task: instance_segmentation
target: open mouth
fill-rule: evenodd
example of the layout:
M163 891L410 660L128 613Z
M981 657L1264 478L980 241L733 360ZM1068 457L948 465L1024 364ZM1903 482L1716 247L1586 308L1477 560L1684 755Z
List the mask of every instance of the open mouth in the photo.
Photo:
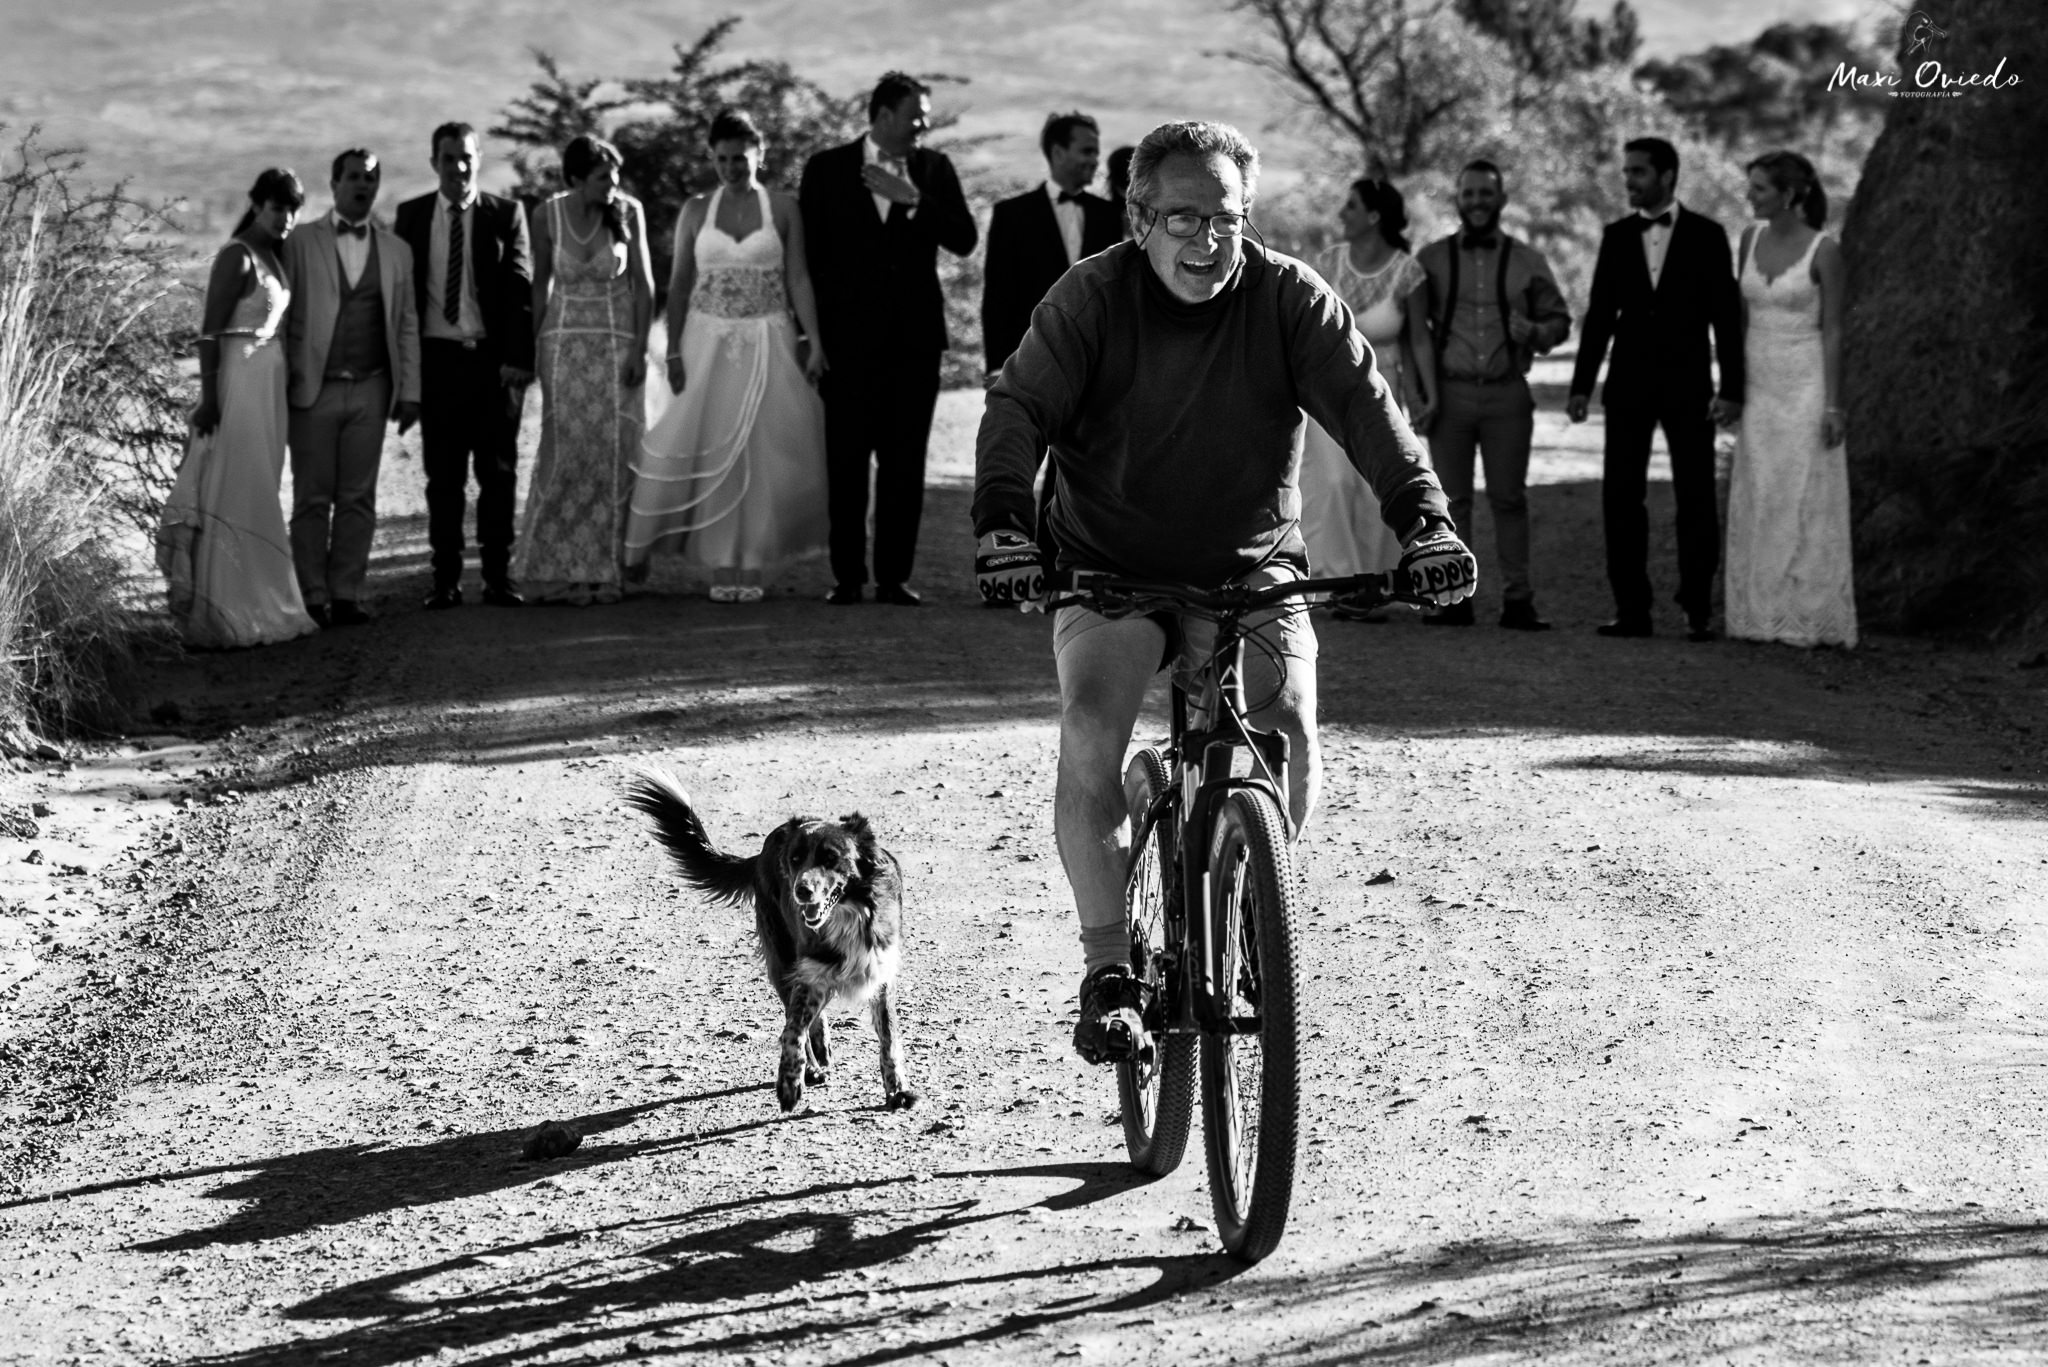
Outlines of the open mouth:
M827 895L814 902L799 901L799 912L806 926L814 930L819 929L830 918L838 903L843 889L835 886Z

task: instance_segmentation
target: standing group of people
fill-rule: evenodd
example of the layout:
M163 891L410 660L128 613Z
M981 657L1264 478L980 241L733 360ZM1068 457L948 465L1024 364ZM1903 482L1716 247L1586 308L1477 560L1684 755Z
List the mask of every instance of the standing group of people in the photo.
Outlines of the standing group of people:
M947 335L936 253L973 251L978 231L950 161L922 144L931 117L928 87L892 72L872 92L866 135L810 158L794 197L762 186L762 135L743 111L721 112L707 139L718 186L681 206L667 291L666 407L649 425L643 388L656 299L645 211L620 188L621 154L602 138L579 136L562 150L563 191L532 208L478 190L478 136L460 122L433 131L436 192L402 203L389 230L370 217L382 170L374 153L350 148L332 163L333 211L300 227L304 191L290 171L265 171L208 287L195 437L158 537L174 608L195 645L249 645L369 620L362 603L385 428L421 425L433 577L427 608L460 606L470 480L485 604L616 602L659 553L678 552L720 603L758 602L774 565L827 551L835 603L920 603L910 582L922 514L926 449ZM1714 478L1714 425L1740 427L1725 553L1727 634L1808 644L1855 642L1838 350L1842 270L1811 163L1784 151L1750 166L1751 227L1732 256L1722 226L1676 202L1677 154L1667 141L1640 137L1624 149L1631 214L1605 231L1566 411L1579 422L1608 362L1603 503L1615 637L1654 632L1644 488L1653 431L1665 430L1678 502L1678 601L1690 640L1712 639L1712 587L1724 548ZM1497 164L1475 159L1457 178L1458 232L1411 250L1402 193L1382 176L1354 182L1339 213L1343 239L1311 263L1348 306L1388 393L1427 445L1455 526L1468 535L1479 471L1495 523L1503 628L1547 630L1534 598L1526 485L1534 427L1529 365L1569 335L1572 315L1541 252L1501 230L1508 188ZM1096 121L1069 111L1043 126L1044 183L993 207L980 320L988 383L994 386L1056 282L1131 233L1124 198L1132 148L1110 154L1110 196L1090 192L1104 157ZM1318 574L1351 574L1392 566L1400 548L1339 440L1307 417L1299 480L1301 533ZM522 527L514 529L518 429L528 384L542 385L540 437ZM1469 597L1425 619L1438 627L1473 624ZM287 447L295 480L289 520L275 504ZM1339 615L1375 621L1370 607L1339 604ZM1041 522L1057 493L1041 480Z
M1843 280L1838 248L1823 232L1826 197L1810 162L1793 152L1772 152L1749 165L1748 201L1760 223L1745 230L1734 255L1721 224L1677 203L1678 153L1663 139L1635 138L1624 147L1624 180L1632 212L1604 232L1567 405L1572 422L1585 419L1602 364L1607 363L1603 512L1607 570L1617 615L1597 630L1608 637L1654 634L1645 488L1653 434L1664 429L1675 483L1679 566L1677 597L1689 641L1712 640L1713 580L1724 559L1713 449L1716 424L1739 431L1726 526L1725 626L1730 637L1808 645L1856 643L1839 343ZM1573 319L1543 254L1500 230L1506 181L1495 163L1475 159L1457 178L1458 231L1410 255L1404 199L1384 178L1353 183L1340 215L1344 239L1313 264L1351 307L1387 385L1427 443L1457 527L1469 537L1476 454L1493 517L1502 585L1501 627L1545 631L1531 583L1526 485L1536 406L1525 377L1534 358L1565 340ZM1400 553L1340 446L1310 421L1301 470L1304 539L1319 573L1350 574L1393 566ZM1470 626L1476 618L1469 598L1426 619L1433 626ZM1376 621L1378 614L1338 605L1338 615Z
M871 468L876 601L917 606L910 578L921 520L926 446L947 338L935 253L970 254L979 234L948 158L921 145L930 121L929 87L893 72L873 92L867 135L811 158L796 197L770 192L759 181L763 138L744 112L721 113L709 135L719 186L688 201L679 215L668 295L667 406L651 427L645 419L645 368L655 300L645 211L620 185L621 154L601 138L580 136L562 150L563 191L533 208L479 190L479 138L467 123L441 125L430 140L438 190L399 205L390 229L370 218L382 167L367 149L344 151L332 164L333 211L300 228L306 191L289 169L264 171L209 280L200 348L202 390L192 441L158 531L158 555L186 641L205 647L258 645L370 620L360 598L375 526L375 488L387 424L421 427L433 579L427 609L461 607L470 480L476 485L474 528L486 605L615 602L657 551L676 550L708 575L714 602L758 601L768 566L829 547L836 605L866 596ZM542 386L540 438L522 524L515 532L518 431L528 385ZM289 524L277 500L287 451L295 480Z

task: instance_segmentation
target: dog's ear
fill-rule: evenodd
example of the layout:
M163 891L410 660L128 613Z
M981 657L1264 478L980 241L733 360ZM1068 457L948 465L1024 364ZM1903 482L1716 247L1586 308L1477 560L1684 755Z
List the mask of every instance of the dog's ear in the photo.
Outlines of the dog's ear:
M865 883L871 883L878 871L879 845L867 819L859 811L840 817L840 827L855 840L858 877Z
M756 864L757 898L760 905L780 906L790 875L790 862L793 843L801 829L798 822L790 820L777 827L766 837Z

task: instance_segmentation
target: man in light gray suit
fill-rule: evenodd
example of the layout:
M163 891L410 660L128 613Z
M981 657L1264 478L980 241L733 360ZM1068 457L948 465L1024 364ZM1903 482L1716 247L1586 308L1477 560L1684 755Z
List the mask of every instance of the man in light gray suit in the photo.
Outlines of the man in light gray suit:
M357 147L335 157L332 170L333 212L300 227L288 238L284 252L293 292L286 325L289 366L289 442L295 488L290 533L297 577L308 611L324 627L356 626L371 619L359 602L375 528L375 491L387 420L396 422L401 435L418 420L420 409L420 350L411 249L403 239L369 217L382 177L375 155Z

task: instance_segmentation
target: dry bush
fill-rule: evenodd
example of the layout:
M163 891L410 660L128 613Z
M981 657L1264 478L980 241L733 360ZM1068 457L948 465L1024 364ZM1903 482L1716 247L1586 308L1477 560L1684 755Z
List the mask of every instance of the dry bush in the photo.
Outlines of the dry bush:
M39 197L12 221L0 250L0 743L22 749L31 730L68 731L118 721L117 686L128 666L140 626L124 600L126 575L108 534L112 512L80 432L64 418L94 353L52 333L50 292L72 282L50 272L51 202Z

